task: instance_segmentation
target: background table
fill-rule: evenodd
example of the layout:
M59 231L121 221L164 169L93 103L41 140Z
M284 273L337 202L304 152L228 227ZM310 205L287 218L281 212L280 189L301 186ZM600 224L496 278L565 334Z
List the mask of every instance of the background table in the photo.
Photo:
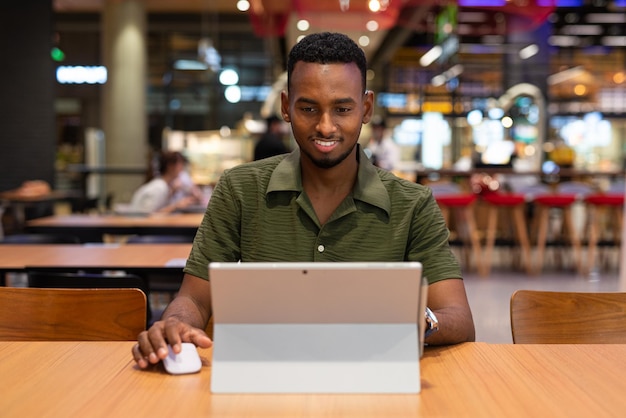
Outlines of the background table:
M165 373L160 365L146 371L137 369L131 357L130 350L134 342L0 342L0 411L6 417L31 416L103 416L202 416L341 417L421 417L531 417L538 416L561 417L622 417L626 408L626 364L623 360L626 355L626 345L492 345L484 343L469 343L456 346L427 349L421 364L422 393L415 395L374 395L309 394L253 395L240 394L214 395L210 393L210 349L200 351L204 366L199 374L172 376Z
M17 272L33 269L56 271L70 271L79 269L87 271L120 270L140 274L150 282L157 278L173 284L179 284L183 276L182 269L191 249L191 244L117 244L81 245L63 244L11 245L7 244L0 246L0 275L4 281L4 273L11 272Z
M149 269L178 268L181 260L186 259L191 249L192 244L111 244L89 245L63 244L36 244L21 245L5 244L0 247L0 270L22 270L29 267L88 268Z
M154 214L147 216L130 216L110 214L104 215L96 215L78 214L44 217L26 222L26 230L31 232L44 233L64 233L78 236L82 242L101 242L104 234L120 235L153 234L188 235L193 238L202 220L203 213L175 213L171 214Z

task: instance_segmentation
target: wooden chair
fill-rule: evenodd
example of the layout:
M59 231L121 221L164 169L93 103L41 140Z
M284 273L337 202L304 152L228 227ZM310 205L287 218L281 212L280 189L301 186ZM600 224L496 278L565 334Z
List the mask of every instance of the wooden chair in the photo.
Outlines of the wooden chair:
M134 340L141 331L145 329L146 321L146 295L139 289L55 289L0 287L0 340L9 341L40 341L44 340L73 341Z
M525 290L518 290L511 296L510 307L511 325L513 342L517 344L589 344L593 343L604 344L611 343L626 344L626 292L568 292Z
M106 288L110 289L115 288L136 288L141 290L146 296L146 308L147 306L146 319L147 323L151 323L152 319L152 310L149 296L150 290L147 281L137 275L127 273L112 275L104 273L97 273L66 271L62 268L58 271L53 271L49 269L28 268L26 271L28 278L28 287L35 288L60 288L75 289Z

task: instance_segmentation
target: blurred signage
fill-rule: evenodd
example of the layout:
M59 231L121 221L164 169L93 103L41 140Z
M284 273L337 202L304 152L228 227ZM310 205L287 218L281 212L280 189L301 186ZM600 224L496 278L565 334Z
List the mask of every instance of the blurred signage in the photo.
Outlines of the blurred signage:
M107 69L103 66L61 66L57 68L56 75L57 81L62 84L104 84L107 80Z

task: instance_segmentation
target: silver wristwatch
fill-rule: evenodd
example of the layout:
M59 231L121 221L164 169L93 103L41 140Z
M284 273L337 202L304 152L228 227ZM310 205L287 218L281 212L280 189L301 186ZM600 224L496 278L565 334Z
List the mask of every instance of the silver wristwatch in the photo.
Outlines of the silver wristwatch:
M439 323L437 318L430 308L426 307L425 312L426 328L425 335L423 336L427 337L436 332L439 330Z

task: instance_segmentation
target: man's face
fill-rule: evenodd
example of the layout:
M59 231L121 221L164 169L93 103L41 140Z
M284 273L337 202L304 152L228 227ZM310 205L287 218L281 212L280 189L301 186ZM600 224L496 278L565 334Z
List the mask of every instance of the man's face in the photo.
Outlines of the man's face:
M373 96L371 92L363 93L360 71L355 64L324 64L297 62L290 78L289 92L281 95L281 109L285 120L291 123L293 134L304 158L308 158L317 166L323 168L334 167L346 159L354 150L360 134L362 124L369 121L373 108Z

